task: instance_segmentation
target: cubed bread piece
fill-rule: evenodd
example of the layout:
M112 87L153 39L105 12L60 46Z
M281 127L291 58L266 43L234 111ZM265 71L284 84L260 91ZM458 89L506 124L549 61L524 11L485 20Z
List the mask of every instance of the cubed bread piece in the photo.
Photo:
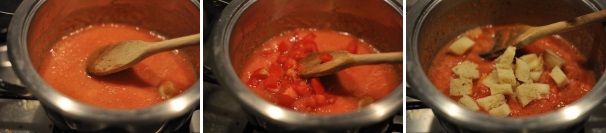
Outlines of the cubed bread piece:
M530 72L530 76L533 81L538 81L540 78L542 74L542 70L540 71L532 71Z
M515 90L519 101L522 105L524 107L528 104L533 100L545 98L549 98L549 85L547 84L533 83L524 83L526 84L519 85Z
M470 95L472 92L472 81L471 79L461 78L457 78L455 79L451 79L450 82L450 95L455 96Z
M466 95L463 95L463 96L458 102L472 110L476 111L479 110L479 107L472 98Z
M499 80L498 79L497 72L498 71L494 70L492 72L483 79L481 81L482 84L488 87L493 84L498 84Z
M493 95L478 99L476 101L480 107L481 107L486 110L490 110L499 106L506 103L506 102L505 98L503 94L496 94L498 95Z
M468 37L462 37L460 38L454 42L453 43L449 48L449 52L454 54L457 55L462 55L470 48L476 43Z
M518 58L517 57L516 62L515 75L519 81L521 81L525 83L531 83L532 81L530 77L530 68L526 62Z
M515 69L515 64L495 64L496 69L497 68L506 69L513 69L511 70Z
M538 57L536 54L532 53L533 54L527 54L523 56L520 57L520 59L527 63L530 68L531 71L539 71L543 69L543 61L542 57Z
M538 56L534 53L530 53L532 54L527 54L519 57L519 59L520 59L528 63L532 62L538 59Z
M468 60L464 61L459 64L451 69L454 73L460 77L465 78L471 79L475 79L479 78L479 72L477 69L478 65L470 61L466 61Z
M556 66L561 66L564 62L564 60L556 54L553 52L549 50L545 50L542 55L543 58L545 63L547 64L548 68L552 68Z
M512 85L508 84L493 84L489 86L491 94L492 95L501 94L508 95L512 95L513 93Z
M512 64L513 62L514 56L515 58L515 53L516 47L510 46L504 51L504 53L496 59L497 63L495 64Z
M552 70L550 74L550 75L554 81L555 81L558 86L558 87L562 87L569 83L569 80L568 80L566 75L564 73L560 68L559 66L555 66Z
M489 115L500 117L507 117L511 112L511 110L508 104L502 104L502 105L497 107L493 109L488 111Z
M483 32L481 28L482 27L478 27L476 28L475 28L471 30L470 30L465 34L469 37L474 38L478 38Z
M513 71L512 69L507 69L497 68L497 74L499 82L499 84L511 84L509 85L515 86L517 85L517 81Z

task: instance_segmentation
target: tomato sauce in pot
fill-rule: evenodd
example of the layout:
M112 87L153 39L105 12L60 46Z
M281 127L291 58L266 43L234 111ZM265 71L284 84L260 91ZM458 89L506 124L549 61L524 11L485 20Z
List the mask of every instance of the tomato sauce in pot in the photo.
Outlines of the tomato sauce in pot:
M551 69L547 69L543 70L541 76L535 83L549 84L549 98L534 100L524 107L522 107L517 99L513 97L506 97L507 103L511 110L509 117L516 117L531 116L556 110L574 102L585 94L592 88L595 83L595 78L591 70L583 67L582 64L586 62L586 58L569 42L557 35L545 37L516 52L516 58L520 55L533 53L540 54L547 50L551 50L564 60L564 64L560 67L565 73L570 83L560 88L550 76ZM494 35L495 31L507 26L489 26L480 28L482 33L476 36L466 36L476 43L463 55L455 55L448 52L448 48L453 41L443 47L437 54L428 72L429 78L438 90L457 102L462 96L451 96L449 92L450 88L449 84L451 79L457 76L450 70L455 66L466 60L474 63L478 65L477 69L480 74L480 78L473 80L471 99L475 100L491 95L489 87L479 82L488 76L490 72L496 69L493 61L480 57L479 54L489 51L494 43ZM487 113L487 110L481 109L478 111Z
M294 30L296 31L286 32L269 40L255 50L253 54L248 59L243 71L240 75L241 80L248 86L250 90L259 96L272 103L301 112L317 114L335 114L353 111L379 100L388 95L401 81L396 72L394 66L385 64L375 65L359 66L346 69L335 74L319 78L304 79L299 77L298 72L300 67L297 61L312 53L321 51L338 50L345 50L351 53L360 54L364 54L377 53L378 51L358 38L343 33L326 30ZM324 62L332 60L332 56L328 55L318 57Z
M90 76L86 71L86 62L89 56L95 51L105 46L110 44L128 40L140 40L148 42L154 42L164 40L163 37L151 31L132 26L119 24L99 24L86 27L73 32L65 36L54 45L38 70L43 79L54 88L65 95L84 103L100 107L114 109L134 109L148 107L166 100L179 94L191 86L198 79L191 64L187 62L186 58L177 50L159 53L151 56L145 59L141 62L126 70L113 74L105 76Z

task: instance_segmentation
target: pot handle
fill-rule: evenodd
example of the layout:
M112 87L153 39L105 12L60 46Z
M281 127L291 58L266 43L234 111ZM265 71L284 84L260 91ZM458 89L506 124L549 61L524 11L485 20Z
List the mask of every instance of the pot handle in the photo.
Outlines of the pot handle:
M411 88L407 86L406 87L406 110L410 110L423 109L430 108L421 101L417 99L419 98L416 95L412 94L410 90Z
M20 99L31 100L35 100L35 98L29 93L25 87L18 85L6 82L4 80L0 79L0 89L6 91L0 91L0 98L11 99Z
M219 84L214 76L214 75L210 67L206 66L203 66L203 81L205 82L214 84L219 85Z

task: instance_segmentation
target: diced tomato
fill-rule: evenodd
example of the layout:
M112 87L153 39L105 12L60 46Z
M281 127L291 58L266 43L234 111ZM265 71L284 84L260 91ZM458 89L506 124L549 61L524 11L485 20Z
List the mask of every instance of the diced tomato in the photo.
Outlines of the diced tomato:
M271 76L269 77L265 80L263 81L263 85L264 85L266 89L273 91L277 91L276 88L278 88L278 78L274 77L275 76Z
M268 56L274 53L274 50L272 49L264 49L262 52L264 56Z
M302 44L303 48L302 46L303 50L303 53L310 53L319 51L317 47L317 44L313 42L307 42Z
M282 64L286 63L289 58L289 56L285 54L281 54L280 57L279 55L276 61L278 63Z
M312 96L305 98L305 102L307 106L307 107L311 107L313 108L317 107L317 103L314 97Z
M264 68L260 68L256 70L251 74L250 79L260 79L262 80L267 78L269 74L267 70Z
M346 49L345 50L352 54L356 54L357 53L358 45L357 40L352 40L348 45Z
M312 95L311 89L309 87L300 85L294 85L293 88L297 93L298 94L302 96L303 97L307 97Z
M323 86L318 78L312 78L311 81L311 85L313 89L315 94L324 94L325 92L325 90Z
M316 35L315 34L310 32L311 33L309 33L305 36L302 38L300 42L308 43L311 42L313 43L315 38L316 38Z
M326 100L326 99L325 95L319 94L317 94L313 96L315 100L317 106L321 106L329 104L328 103Z
M249 87L257 87L259 84L259 80L258 79L250 78L248 82L247 83Z
M285 64L284 65L287 69L292 68L296 66L298 64L296 60L292 58L289 58Z
M290 47L289 44L284 41L281 41L278 45L278 50L280 53L284 53L285 51L289 50Z
M270 66L269 71L269 75L272 76L277 77L275 78L280 78L282 77L284 73L282 68L277 64L276 63L272 63Z
M333 58L333 56L328 53L323 53L325 54L321 54L317 57L323 62L327 62L332 60Z
M290 107L291 105L295 100L296 99L288 95L284 94L279 94L277 95L278 97L278 103L276 103L282 106Z

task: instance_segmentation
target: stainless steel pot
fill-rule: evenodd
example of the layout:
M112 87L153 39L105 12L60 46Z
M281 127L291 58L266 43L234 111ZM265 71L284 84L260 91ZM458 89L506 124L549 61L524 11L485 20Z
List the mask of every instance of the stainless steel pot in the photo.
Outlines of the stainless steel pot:
M166 101L143 109L121 110L107 109L84 104L58 92L45 82L37 72L37 68L54 43L63 36L81 27L96 23L111 22L135 25L156 31L170 38L199 33L200 21L199 5L198 1L180 0L98 0L94 1L58 0L46 1L25 0L20 5L11 21L8 37L8 51L13 68L20 79L30 92L41 102L49 117L58 128L83 132L171 132L180 127L191 116L191 112L198 106L200 97L199 92L200 84L199 80L186 91L175 97ZM199 47L190 47L182 50L189 58L195 70L199 70L200 63Z
M407 82L412 88L412 92L419 97L422 101L433 109L435 115L439 117L442 124L448 131L455 132L476 131L485 132L570 132L579 130L578 126L588 118L589 112L602 102L606 95L606 79L604 75L606 48L606 35L603 24L596 24L580 29L561 34L560 35L572 43L590 60L585 66L593 70L597 82L590 92L575 102L561 109L537 116L517 118L499 118L469 110L439 92L428 79L426 74L437 51L449 41L468 29L491 24L496 25L515 24L519 23L533 25L544 25L558 21L571 19L576 16L603 9L606 5L604 1L578 0L547 1L541 0L509 0L505 1L497 0L436 0L432 1L418 1L407 14L407 76Z
M313 115L301 113L275 105L257 96L245 86L238 76L242 71L245 62L254 49L273 37L283 32L303 28L328 29L345 32L363 39L383 52L402 51L402 32L403 28L401 3L392 1L346 0L292 0L288 1L282 0L234 0L226 7L218 21L211 38L213 42L215 73L221 84L233 94L242 104L244 109L250 114L250 122L271 130L283 131L301 130L305 131L314 130L332 131L367 126L385 120L401 109L403 92L401 84L389 95L383 99L359 110L350 113L335 115ZM399 72L402 72L402 65L398 65Z

